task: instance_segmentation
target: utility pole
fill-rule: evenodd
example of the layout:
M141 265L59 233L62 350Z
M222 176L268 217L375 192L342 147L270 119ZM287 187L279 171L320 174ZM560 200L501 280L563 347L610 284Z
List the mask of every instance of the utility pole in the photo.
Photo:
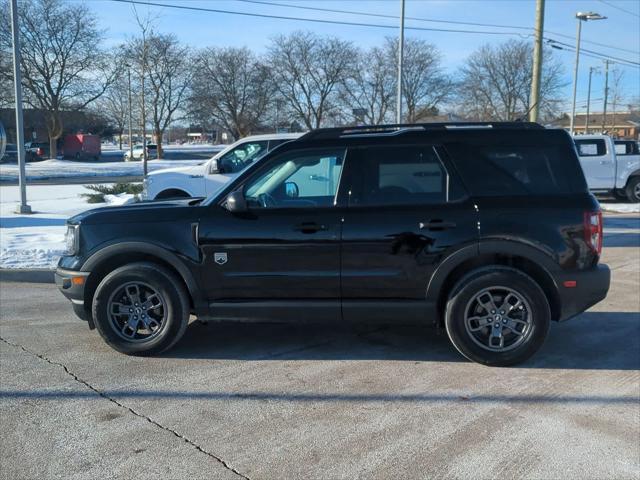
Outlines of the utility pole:
M539 107L540 85L543 60L543 38L544 20L545 0L536 0L536 15L535 38L531 87L530 104L529 121L534 122L538 122L539 112Z
M608 89L608 84L609 64L612 63L608 60L604 60L605 66L605 75L604 98L604 102L602 120L602 133L604 133L606 125L607 106L609 87Z
M405 0L400 0L401 5L400 22L400 27L398 51L398 61L397 84L396 114L396 123L398 124L402 123L402 89L403 67L404 32L405 4Z
M587 102L586 111L585 130L585 134L589 134L589 127L590 107L591 86L592 80L592 75L595 70L594 66L589 68L588 89Z
M25 153L23 117L22 98L21 75L20 65L21 63L19 38L18 19L17 0L11 0L11 11L13 54L14 84L16 123L16 137L18 157L19 171L20 205L16 208L16 213L23 214L32 214L31 207L27 204L26 195L26 169L25 165L26 161Z

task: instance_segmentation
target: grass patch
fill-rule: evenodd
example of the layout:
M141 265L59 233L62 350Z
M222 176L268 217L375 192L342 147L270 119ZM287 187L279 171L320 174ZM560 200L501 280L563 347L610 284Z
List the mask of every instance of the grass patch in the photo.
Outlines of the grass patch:
M97 193L84 193L80 195L87 199L87 203L93 204L98 203L105 203L105 195L134 194L137 202L139 200L139 196L142 192L143 188L142 184L138 183L117 183L112 185L99 184L87 185L84 187Z

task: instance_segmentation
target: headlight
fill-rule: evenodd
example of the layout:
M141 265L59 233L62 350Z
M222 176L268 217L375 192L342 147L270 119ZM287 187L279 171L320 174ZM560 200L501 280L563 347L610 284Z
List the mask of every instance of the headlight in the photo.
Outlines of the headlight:
M79 225L68 225L67 230L65 236L66 250L65 255L71 256L77 254L79 249Z

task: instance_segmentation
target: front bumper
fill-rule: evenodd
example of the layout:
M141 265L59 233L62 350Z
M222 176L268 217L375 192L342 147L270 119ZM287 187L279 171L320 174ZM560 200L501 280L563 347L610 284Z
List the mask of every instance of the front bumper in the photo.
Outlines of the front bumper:
M611 275L609 267L602 263L591 269L579 272L565 273L557 277L561 309L560 316L557 320L563 321L581 313L604 299L607 295L610 285L610 279ZM576 282L567 284L576 286L567 286L566 282Z
M84 293L86 282L89 272L82 272L57 268L55 275L55 283L64 296L70 300L72 304L74 312L80 319L87 321L91 324L91 318L84 304Z

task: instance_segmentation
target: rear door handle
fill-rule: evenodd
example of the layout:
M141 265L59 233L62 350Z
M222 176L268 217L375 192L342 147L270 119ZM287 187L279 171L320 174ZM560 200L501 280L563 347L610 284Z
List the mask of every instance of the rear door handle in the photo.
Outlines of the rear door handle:
M433 231L439 231L457 227L456 226L456 222L452 222L444 221L439 219L435 219L427 222L420 222L418 227L422 230L425 229Z
M319 231L326 231L327 227L324 225L318 224L314 222L304 222L300 224L295 226L294 225L294 230L299 231L306 234L315 233Z

